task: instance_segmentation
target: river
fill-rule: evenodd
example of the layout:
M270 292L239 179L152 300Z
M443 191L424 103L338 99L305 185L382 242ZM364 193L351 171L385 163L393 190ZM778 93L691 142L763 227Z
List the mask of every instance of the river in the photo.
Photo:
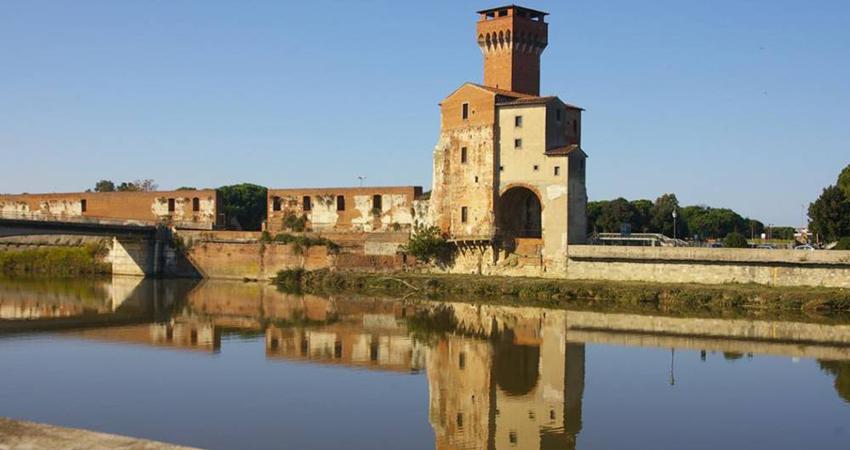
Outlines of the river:
M686 319L478 304L286 294L258 283L117 278L102 280L0 280L0 416L214 449L286 448L297 449L713 449L717 448L850 449L850 346L846 325L759 321ZM712 336L690 336L687 330L708 328Z

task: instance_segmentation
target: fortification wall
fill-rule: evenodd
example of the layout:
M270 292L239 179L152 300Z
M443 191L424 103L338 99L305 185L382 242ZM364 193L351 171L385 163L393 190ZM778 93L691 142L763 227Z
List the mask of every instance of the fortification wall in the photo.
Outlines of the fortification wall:
M149 224L163 222L182 228L211 229L217 224L218 198L215 190L124 192L98 192L40 194L0 195L0 218L29 220L88 222L120 222Z
M268 213L267 230L272 233L284 231L284 218L291 216L306 219L305 228L312 231L345 232L377 232L410 230L414 223L416 212L414 208L414 200L422 193L419 187L408 186L404 187L323 188L318 189L268 189Z

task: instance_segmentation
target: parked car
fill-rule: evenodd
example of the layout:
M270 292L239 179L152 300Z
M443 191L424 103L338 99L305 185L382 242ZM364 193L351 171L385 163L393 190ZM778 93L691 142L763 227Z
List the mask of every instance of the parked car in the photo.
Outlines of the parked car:
M771 244L761 244L756 247L757 249L761 249L772 250L776 249L775 245Z
M720 248L724 247L723 243L719 242L714 242L709 245L710 248Z
M815 247L809 244L805 244L803 245L799 245L793 248L796 250L814 251L815 249Z

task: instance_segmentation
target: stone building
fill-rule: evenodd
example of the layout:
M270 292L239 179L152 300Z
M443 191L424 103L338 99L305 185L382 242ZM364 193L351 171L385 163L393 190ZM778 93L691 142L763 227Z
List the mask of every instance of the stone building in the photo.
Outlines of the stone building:
M162 223L182 229L200 229L211 230L222 224L223 218L219 215L220 207L219 197L216 190L180 190L182 191L118 192L96 192L0 195L0 219L35 220L96 223L127 223L150 224Z
M566 264L567 245L585 242L587 196L585 186L586 155L581 147L581 108L564 102L555 96L540 96L540 57L548 42L547 13L512 5L480 11L477 26L477 40L484 57L484 84L465 83L441 102L441 133L434 152L434 178L430 208L434 223L459 244L490 248L495 264L503 251L537 259L543 270L563 270Z
M268 189L268 218L266 226L269 233L277 233L293 227L286 221L301 220L305 230L320 232L375 232L410 231L413 225L419 221L427 221L427 205L421 206L419 199L422 194L422 188L415 186L396 187L324 188L302 189Z

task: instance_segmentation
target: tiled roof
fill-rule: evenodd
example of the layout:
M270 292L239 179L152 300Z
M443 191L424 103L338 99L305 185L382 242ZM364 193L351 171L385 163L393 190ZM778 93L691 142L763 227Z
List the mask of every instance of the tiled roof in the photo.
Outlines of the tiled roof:
M528 105L543 104L548 103L554 100L559 100L557 96L552 96L538 97L533 96L529 97L517 98L518 99L498 103L499 106L524 105ZM562 102L568 108L580 110L585 110L578 106Z
M474 83L468 83L480 88L494 93L500 95L508 97L518 98L539 98L533 95L521 93L492 87Z
M576 144L572 144L566 146L558 147L546 150L545 154L548 156L566 156L577 150L580 150L580 147Z

